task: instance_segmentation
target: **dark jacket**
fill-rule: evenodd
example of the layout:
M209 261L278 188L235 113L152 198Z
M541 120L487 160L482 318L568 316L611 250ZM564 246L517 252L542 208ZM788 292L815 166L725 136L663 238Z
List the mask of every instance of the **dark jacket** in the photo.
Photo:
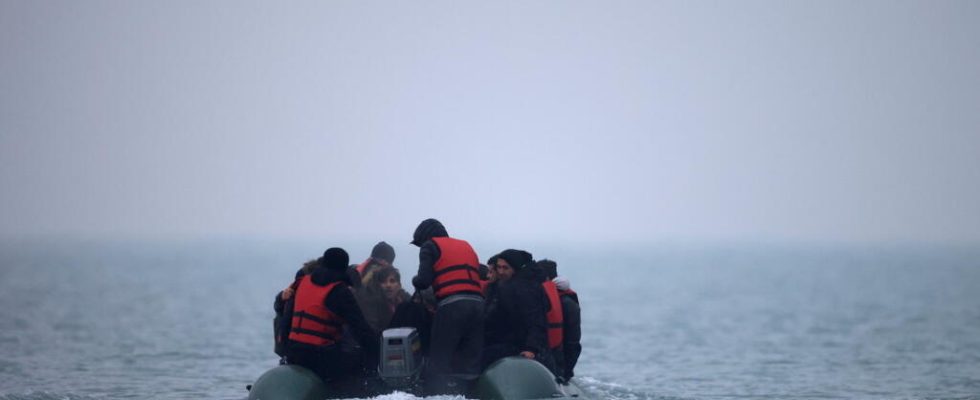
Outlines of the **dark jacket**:
M447 237L448 233L441 223L433 219L429 219L424 221L419 225L414 234L412 243L420 246L419 261L419 266L417 274L412 280L413 286L419 290L423 290L431 286L435 278L435 273L433 267L441 256L441 252L437 245L431 239L435 237Z
M365 359L377 362L379 351L379 335L367 322L350 288L351 283L347 271L338 271L320 267L314 270L311 279L313 283L319 286L325 286L331 283L339 281L345 283L332 290L324 300L324 306L345 320L345 327L360 345L364 352ZM302 343L289 342L290 351L318 351ZM284 311L282 318L286 321L292 321L292 309L287 307ZM297 279L303 277L298 272ZM282 299L278 296L277 301Z
M580 307L577 296L573 294L561 294L560 298L562 306L563 316L563 364L561 368L566 381L574 376L574 368L581 353L582 347L580 342L581 338L581 324Z
M431 286L435 278L434 266L441 256L441 252L437 245L431 240L427 240L421 245L419 255L419 266L417 274L412 280L413 286L419 290L423 290Z
M508 344L522 351L528 351L538 354L547 349L547 331L546 314L549 309L549 302L541 285L542 273L540 269L532 265L517 271L511 280L504 282L495 282L488 287L488 298L486 308L485 341L488 345L501 344Z
M427 355L429 346L433 316L426 308L423 304L413 301L407 301L398 305L396 310L390 321L388 328L410 327L415 328L419 335L421 343L421 350L423 355Z
M286 339L289 335L291 330L291 317L293 312L294 296L288 300L283 300L282 296L283 292L281 291L275 296L274 305L275 313L274 326L275 354L285 357L288 344ZM295 273L294 281L290 286L295 292L301 280L307 273L313 269L313 265L305 266Z

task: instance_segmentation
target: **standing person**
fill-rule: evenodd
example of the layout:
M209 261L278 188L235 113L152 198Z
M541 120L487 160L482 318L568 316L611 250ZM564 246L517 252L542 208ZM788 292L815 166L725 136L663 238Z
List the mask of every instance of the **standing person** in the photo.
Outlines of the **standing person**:
M429 351L429 364L426 373L426 391L430 394L465 393L467 388L459 385L450 375L454 375L468 381L475 379L481 371L480 364L483 341L483 311L484 301L478 273L478 257L467 241L449 237L445 227L436 219L426 219L419 224L414 233L412 243L420 247L418 272L411 282L418 291L432 287L438 304L433 323Z
M366 322L349 287L350 283L347 271L349 257L342 248L331 248L326 250L311 273L302 277L293 295L293 310L290 316L291 325L288 337L287 358L289 363L303 366L311 370L326 381L334 382L342 390L355 390L355 383L363 372L376 369L379 347L378 335ZM341 341L345 329L359 342L363 354L353 353L342 350Z
M490 296L487 301L486 322L487 345L484 351L484 367L501 358L516 355L539 361L551 370L555 368L548 351L546 316L549 305L547 297L541 285L543 273L536 265L530 253L522 250L508 249L497 255L494 261L497 279L488 289Z
M557 275L557 263L551 260L542 260L539 264L546 275L554 284L559 296L562 312L562 345L560 351L556 352L555 359L561 372L563 380L567 383L574 375L574 368L581 353L582 347L580 342L581 338L581 314L578 296L570 287L568 279Z

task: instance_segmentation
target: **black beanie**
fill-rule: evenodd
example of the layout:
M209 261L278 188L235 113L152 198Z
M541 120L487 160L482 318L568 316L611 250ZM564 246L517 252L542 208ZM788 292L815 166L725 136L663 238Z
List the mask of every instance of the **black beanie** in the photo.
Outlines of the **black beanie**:
M327 269L344 271L348 267L349 261L349 257L347 252L341 248L335 247L326 250L321 259L322 265Z
M387 261L390 264L394 262L395 256L395 252L392 246L383 241L376 244L373 248L371 253L371 257L375 259Z
M533 262L533 256L528 252L522 250L508 249L497 255L497 257L504 260L516 271L521 270L529 264Z

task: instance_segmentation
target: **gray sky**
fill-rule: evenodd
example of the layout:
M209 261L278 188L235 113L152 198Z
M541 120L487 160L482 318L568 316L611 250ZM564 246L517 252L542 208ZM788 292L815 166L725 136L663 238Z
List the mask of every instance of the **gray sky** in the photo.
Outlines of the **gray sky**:
M262 235L289 237L338 236L407 240L418 221L434 215L461 237L592 241L683 239L980 242L980 1L564 2L368 2L24 1L0 0L0 235L165 236Z

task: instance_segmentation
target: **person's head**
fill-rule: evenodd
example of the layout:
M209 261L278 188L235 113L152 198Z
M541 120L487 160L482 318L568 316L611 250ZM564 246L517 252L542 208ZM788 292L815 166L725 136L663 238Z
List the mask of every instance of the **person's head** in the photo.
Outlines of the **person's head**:
M495 279L501 281L505 282L510 280L514 276L515 272L514 268L505 259L499 258L495 262L494 266L495 274Z
M374 246L370 256L373 260L379 264L387 266L391 266L395 258L395 252L392 246L383 241L381 241Z
M409 243L421 247L426 242L435 237L447 237L448 233L442 223L435 219L430 218L421 222L416 229L413 235L413 240Z
M553 279L557 277L557 264L554 260L544 259L537 262L537 264L544 272L548 280L549 279Z
M402 289L400 272L396 268L389 266L385 266L374 272L373 281L381 290L386 300L391 301L397 300L399 294L401 293Z
M489 258L486 265L489 267L487 273L487 281L491 282L495 282L498 278L497 270L496 266L496 262L499 258L495 255Z
M531 254L523 250L507 249L496 256L496 269L497 279L504 281L508 281L521 271L526 268L533 262L533 258Z
M323 255L319 260L319 263L324 267L330 270L345 272L349 264L349 257L347 252L341 248L334 247L326 250Z
M319 264L317 259L311 259L304 263L301 269L303 275L308 275L312 273L319 265Z

